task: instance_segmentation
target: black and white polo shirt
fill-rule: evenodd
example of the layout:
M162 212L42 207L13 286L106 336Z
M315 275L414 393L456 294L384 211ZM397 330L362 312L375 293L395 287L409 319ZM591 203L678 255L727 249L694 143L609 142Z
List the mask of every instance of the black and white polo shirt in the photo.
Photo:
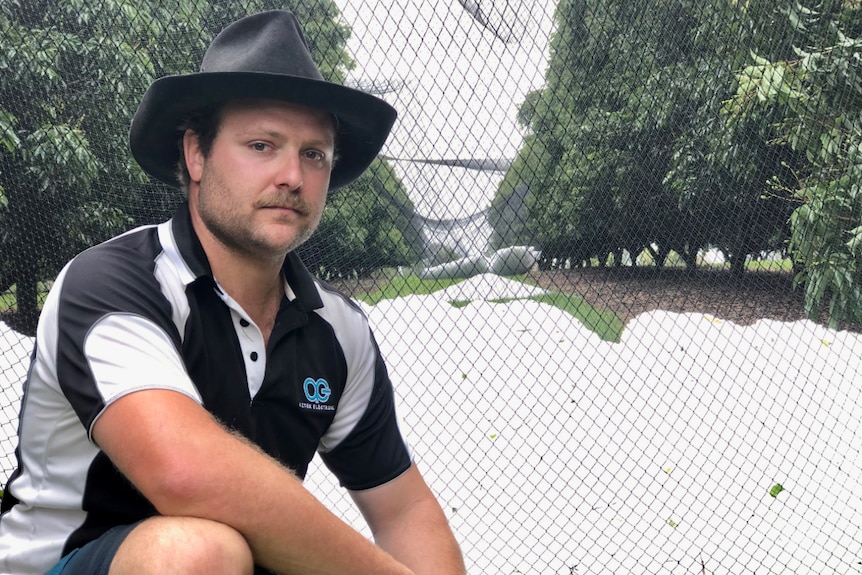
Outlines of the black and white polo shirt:
M40 321L20 414L18 465L7 486L0 516L0 572L21 575L44 573L64 554L101 534L111 526L129 523L156 513L153 506L124 479L90 437L94 423L112 401L144 388L174 390L198 401L225 425L242 433L302 477L316 451L346 489L361 490L382 484L405 472L412 460L397 424L392 386L365 316L353 302L312 276L293 253L284 264L285 296L267 347L257 326L234 300L219 288L192 228L187 206L182 206L168 223L136 229L80 254L61 271L47 299Z

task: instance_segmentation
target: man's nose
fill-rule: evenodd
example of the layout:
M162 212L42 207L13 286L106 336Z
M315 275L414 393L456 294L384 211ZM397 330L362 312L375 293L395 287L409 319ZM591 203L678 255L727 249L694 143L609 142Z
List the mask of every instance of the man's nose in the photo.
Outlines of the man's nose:
M275 175L275 184L280 188L291 190L297 190L302 187L303 179L302 163L298 153L288 153L282 157Z

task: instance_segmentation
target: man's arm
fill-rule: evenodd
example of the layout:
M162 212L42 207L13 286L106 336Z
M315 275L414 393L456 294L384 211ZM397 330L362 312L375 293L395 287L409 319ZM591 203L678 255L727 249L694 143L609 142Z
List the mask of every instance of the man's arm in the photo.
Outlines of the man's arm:
M247 539L257 565L282 573L410 575L411 571L335 516L305 489L293 473L249 443L224 429L195 401L180 393L162 390L145 390L126 395L107 407L94 425L93 438L118 468L153 504L162 515L196 517L218 521L235 529Z
M461 551L452 533L447 520L436 498L428 487L415 464L398 478L381 486L361 491L352 491L351 495L370 527L377 544L419 575L463 575L466 571Z

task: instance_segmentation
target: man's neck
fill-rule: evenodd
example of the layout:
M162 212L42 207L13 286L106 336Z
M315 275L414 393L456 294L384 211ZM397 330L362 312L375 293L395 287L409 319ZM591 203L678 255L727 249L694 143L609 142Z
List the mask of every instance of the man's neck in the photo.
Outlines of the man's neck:
M267 341L271 332L279 306L284 296L284 279L282 269L285 257L275 258L256 258L235 252L220 242L211 237L206 239L201 238L201 242L207 255L212 272L220 287L235 300L259 327Z

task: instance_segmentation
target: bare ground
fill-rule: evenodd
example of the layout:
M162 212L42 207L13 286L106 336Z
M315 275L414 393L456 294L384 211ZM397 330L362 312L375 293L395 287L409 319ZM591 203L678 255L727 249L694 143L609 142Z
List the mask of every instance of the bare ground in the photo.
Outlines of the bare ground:
M764 272L748 271L741 277L733 277L727 269L699 269L692 272L684 269L628 268L599 268L543 271L535 270L528 274L531 281L545 289L581 297L594 307L614 312L625 324L642 313L659 310L681 313L702 313L742 325L750 325L762 318L788 322L805 319L801 288L793 290L793 275L788 272ZM382 284L379 278L330 281L348 295L355 296L377 291ZM24 321L13 314L5 314L0 319L19 331L30 335L34 332L35 322ZM860 326L841 325L840 328L860 332ZM818 322L825 324L826 315L821 313Z
M693 271L683 269L627 268L599 268L543 271L535 270L528 274L529 280L545 289L581 297L594 307L614 312L626 324L635 317L648 311L661 310L679 313L702 313L742 325L750 325L762 318L788 322L806 319L801 288L793 290L793 275L789 272L748 271L741 277L733 277L727 269L700 269ZM374 291L380 284L378 279L333 281L340 289L353 296ZM826 316L822 313L817 322L826 324ZM840 326L846 330L853 326Z
M806 318L801 289L793 290L793 274L784 272L747 272L741 277L733 277L728 270L700 270L641 268L611 268L607 269L586 269L533 272L530 277L543 288L578 295L594 307L612 311L625 323L640 314L655 310L683 313L703 313L742 325L749 325L761 319L796 321Z

